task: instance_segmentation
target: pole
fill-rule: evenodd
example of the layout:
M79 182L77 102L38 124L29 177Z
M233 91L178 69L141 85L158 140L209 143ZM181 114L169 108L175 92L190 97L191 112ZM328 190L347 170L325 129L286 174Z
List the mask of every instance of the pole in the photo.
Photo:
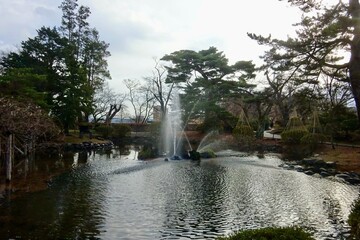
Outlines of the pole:
M14 153L13 155L14 148L13 150L13 134L10 134L7 139L7 143L6 160L6 181L10 182L11 181L11 177L13 160Z

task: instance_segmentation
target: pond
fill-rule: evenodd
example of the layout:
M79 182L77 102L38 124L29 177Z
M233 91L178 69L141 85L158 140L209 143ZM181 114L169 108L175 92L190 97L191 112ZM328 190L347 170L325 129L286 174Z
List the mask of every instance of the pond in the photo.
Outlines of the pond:
M201 160L197 162L187 160L166 162L162 159L147 161L136 161L136 151L132 151L127 155L121 155L116 149L107 154L92 153L83 164L77 163L79 156L74 154L72 170L54 178L48 189L5 201L0 207L0 239L7 239L214 239L241 229L250 229L271 226L301 226L312 232L317 239L340 239L342 234L348 232L346 221L353 201L358 197L359 188L329 179L319 178L294 171L290 171L277 167L282 162L277 155L269 154L260 158L255 155L248 155L231 151L220 152L218 158Z

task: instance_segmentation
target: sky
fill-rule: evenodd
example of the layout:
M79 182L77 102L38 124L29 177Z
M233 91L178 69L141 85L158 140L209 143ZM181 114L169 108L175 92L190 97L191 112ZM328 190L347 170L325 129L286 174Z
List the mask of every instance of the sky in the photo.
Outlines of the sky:
M110 44L109 50L112 56L108 58L109 70L112 77L108 84L117 92L127 92L122 82L125 79L142 79L151 75L155 65L154 59L158 59L175 51L187 49L198 51L213 46L224 53L231 63L241 60L252 60L257 64L261 64L259 57L266 50L247 36L248 32L285 39L288 35L292 35L294 31L293 24L300 21L300 14L296 8L290 7L287 1L269 0L248 1L234 0L78 0L79 5L89 6L92 13L89 18L90 25L99 31L101 40ZM60 26L62 13L58 7L62 1L58 0L0 0L0 50L5 52L17 49L23 41L36 36L36 30L44 26L52 27Z

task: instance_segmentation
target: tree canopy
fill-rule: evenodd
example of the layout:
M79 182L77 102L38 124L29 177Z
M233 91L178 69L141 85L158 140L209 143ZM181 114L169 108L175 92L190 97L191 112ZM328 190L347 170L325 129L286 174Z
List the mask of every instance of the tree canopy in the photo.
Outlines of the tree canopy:
M360 120L360 58L358 57L360 53L360 5L358 0L349 0L348 2L338 1L331 5L327 5L322 1L289 0L291 5L299 7L303 13L301 21L295 25L297 28L296 37L289 37L285 40L275 39L254 34L248 34L252 39L257 40L259 44L270 46L270 50L265 53L263 57L266 63L265 68L277 71L285 69L293 69L293 73L297 76L296 82L317 83L322 75L333 77L340 81L348 82L351 87L357 109L359 122Z
M78 5L77 0L64 0L59 7L63 13L61 27L42 27L37 31L37 35L21 43L21 49L17 52L12 52L2 57L0 64L2 71L0 77L1 95L9 95L19 98L30 98L45 109L58 120L66 132L77 121L87 120L93 107L95 90L101 87L105 80L110 78L106 59L110 54L107 49L110 45L100 40L98 31L90 26L87 20L91 13L88 7Z
M180 50L164 56L162 60L172 63L172 65L166 67L168 71L167 82L176 83L183 89L182 104L188 116L192 114L197 117L203 118L206 128L217 127L212 123L218 122L226 112L224 106L226 100L233 96L245 91L251 87L246 81L255 77L254 73L255 69L255 65L250 61L239 61L232 65L230 65L228 60L225 56L223 52L218 51L215 47L211 47L197 52L192 50Z

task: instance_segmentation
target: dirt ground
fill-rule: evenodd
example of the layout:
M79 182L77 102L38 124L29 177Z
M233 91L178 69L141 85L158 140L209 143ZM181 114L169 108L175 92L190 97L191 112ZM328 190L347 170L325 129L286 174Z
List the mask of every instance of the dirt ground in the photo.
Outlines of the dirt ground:
M360 174L360 145L343 144L347 146L344 146L335 144L335 149L333 149L331 145L325 144L321 144L315 152L317 154L325 161L330 162L337 162L337 170L343 172L355 172ZM191 142L196 142L201 140L205 135L195 131L190 131L186 133ZM263 139L261 142L266 145L277 145L281 144L280 140L272 139ZM230 136L222 136L222 138L227 138Z
M335 146L334 150L331 145L321 145L317 151L316 152L324 161L331 162L336 162L337 164L337 168L339 171L360 173L360 147L358 146Z

